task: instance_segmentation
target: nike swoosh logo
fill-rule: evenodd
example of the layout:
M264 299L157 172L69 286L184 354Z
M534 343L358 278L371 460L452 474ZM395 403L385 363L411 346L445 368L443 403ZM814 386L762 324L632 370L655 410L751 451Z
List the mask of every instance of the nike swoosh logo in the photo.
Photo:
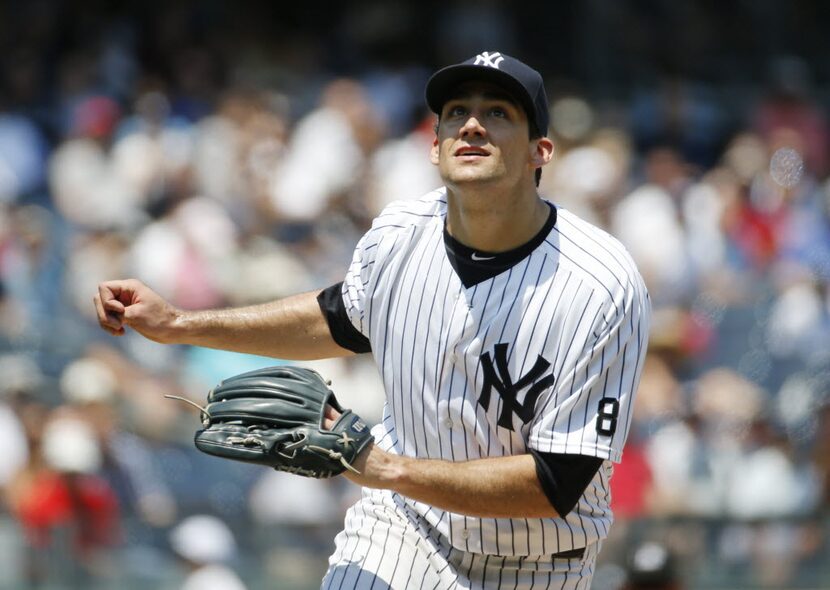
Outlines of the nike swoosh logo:
M479 256L476 252L471 255L472 260L477 261L484 261L491 260L495 258L495 256L483 257L485 256Z

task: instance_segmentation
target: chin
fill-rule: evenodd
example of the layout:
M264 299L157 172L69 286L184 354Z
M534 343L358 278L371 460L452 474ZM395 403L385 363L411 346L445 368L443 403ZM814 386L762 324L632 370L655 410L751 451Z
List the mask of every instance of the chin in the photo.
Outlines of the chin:
M501 176L479 170L468 169L449 174L449 182L460 185L474 183L472 184L492 183L500 180Z

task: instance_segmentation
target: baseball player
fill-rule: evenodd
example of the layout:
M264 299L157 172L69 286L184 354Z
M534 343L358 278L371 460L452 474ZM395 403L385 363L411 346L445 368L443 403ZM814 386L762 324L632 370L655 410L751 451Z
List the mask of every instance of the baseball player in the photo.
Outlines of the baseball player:
M126 325L158 342L191 344L290 359L306 359L372 352L387 391L383 419L373 430L375 442L361 453L348 477L364 487L361 500L348 511L323 583L323 588L589 588L597 554L611 524L609 481L626 439L648 335L650 307L647 292L631 258L615 239L536 194L540 170L552 158L554 146L548 136L548 103L540 74L522 62L499 52L484 52L464 62L437 71L427 83L426 100L439 119L430 156L446 185L418 200L389 204L358 244L343 283L252 308L189 312L176 309L137 280L103 282L95 299L100 325L113 334L123 334Z

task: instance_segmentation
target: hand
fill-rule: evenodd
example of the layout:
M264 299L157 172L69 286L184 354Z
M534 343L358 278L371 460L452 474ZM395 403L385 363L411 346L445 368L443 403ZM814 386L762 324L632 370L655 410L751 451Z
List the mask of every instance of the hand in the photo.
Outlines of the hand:
M182 313L143 283L134 279L102 282L98 287L98 293L93 297L99 324L101 328L113 335L119 336L125 334L125 326L129 326L150 340L163 343L174 343L175 325Z
M326 404L325 408L323 424L323 428L326 430L331 430L334 425L341 414L330 405Z
M401 477L403 467L407 459L381 450L374 443L370 443L355 459L353 466L360 474L346 471L342 475L358 485L373 488L391 488L394 481ZM330 430L341 414L329 405L326 405L323 423L325 429Z

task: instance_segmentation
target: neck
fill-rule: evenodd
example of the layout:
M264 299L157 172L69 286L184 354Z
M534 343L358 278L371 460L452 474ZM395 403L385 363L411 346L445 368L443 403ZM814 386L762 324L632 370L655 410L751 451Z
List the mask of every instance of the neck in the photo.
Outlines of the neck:
M451 236L466 246L480 251L498 253L516 248L530 241L541 229L547 220L549 209L538 196L534 185L531 189L504 194L490 194L483 190L463 191L447 188L448 197L447 230Z

